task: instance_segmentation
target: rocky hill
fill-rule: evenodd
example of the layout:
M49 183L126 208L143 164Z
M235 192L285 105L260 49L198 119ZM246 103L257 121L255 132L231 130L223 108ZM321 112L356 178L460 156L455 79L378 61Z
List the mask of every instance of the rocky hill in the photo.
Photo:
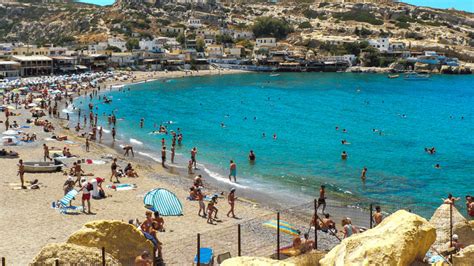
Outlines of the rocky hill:
M256 18L264 16L277 17L284 20L293 28L293 32L287 40L294 44L307 44L309 40L316 39L320 36L335 36L359 38L371 38L386 36L405 41L412 47L428 48L455 52L471 61L474 57L474 14L466 12L419 7L387 0L372 0L372 3L361 3L357 0L345 1L323 1L301 0L283 1L277 4L271 4L266 1L210 1L206 4L177 4L176 1L120 0L112 6L102 7L65 1L9 1L0 5L0 41L6 42L53 43L57 45L72 45L79 46L105 39L110 36L119 36L125 38L140 38L160 35L160 27L185 23L189 17L198 17L210 28L220 29L224 25L231 28L250 29Z

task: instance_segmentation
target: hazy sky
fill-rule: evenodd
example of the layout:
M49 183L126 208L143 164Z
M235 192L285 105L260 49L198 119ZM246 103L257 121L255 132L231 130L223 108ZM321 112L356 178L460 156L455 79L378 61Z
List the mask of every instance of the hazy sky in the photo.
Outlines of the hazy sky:
M453 7L459 10L469 11L470 12L474 12L474 0L401 0L401 2L403 2L420 6L426 6L438 8L449 8Z
M423 6L427 6L439 8L449 8L453 7L457 9L472 12L474 12L474 0L400 0L400 1L416 5ZM116 0L78 0L81 2L94 3L92 4L104 5L113 4ZM285 0L280 0L283 1Z

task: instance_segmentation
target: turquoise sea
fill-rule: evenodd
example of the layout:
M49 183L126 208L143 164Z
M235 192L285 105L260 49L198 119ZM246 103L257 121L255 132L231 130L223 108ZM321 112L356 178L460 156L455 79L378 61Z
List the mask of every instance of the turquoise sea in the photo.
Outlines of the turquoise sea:
M385 75L340 73L288 73L273 77L268 74L244 74L186 78L150 82L127 86L125 90L106 92L114 101L110 104L98 104L101 124L108 128L105 116L115 110L118 119L118 135L123 142L132 143L141 153L151 157L160 158L161 137L166 137L168 149L171 145L171 135L153 135L154 124L166 124L171 131L180 128L184 136L183 146L176 148L181 158L178 166L185 169L191 148L195 146L199 149L198 159L202 173L206 173L219 182L227 183L229 159L237 162L239 187L256 189L266 193L287 193L297 197L317 196L319 185L326 184L332 192L350 198L406 207L428 213L437 207L448 193L463 197L467 194L474 194L473 178L474 170L474 76L436 75L425 81L406 81L402 78L388 79ZM247 157L249 150L254 150L257 157L256 164L249 164ZM368 168L366 184L359 179L364 165ZM424 151L424 147L435 147L437 152L431 155ZM346 151L349 157L346 161L341 160L341 151ZM141 117L145 118L145 126L142 130L138 124ZM82 102L82 109L86 109L88 102ZM351 144L341 145L343 139ZM433 167L439 162L441 169Z
M115 0L78 0L78 2L80 2L92 4L103 6L107 5L111 5L115 3Z

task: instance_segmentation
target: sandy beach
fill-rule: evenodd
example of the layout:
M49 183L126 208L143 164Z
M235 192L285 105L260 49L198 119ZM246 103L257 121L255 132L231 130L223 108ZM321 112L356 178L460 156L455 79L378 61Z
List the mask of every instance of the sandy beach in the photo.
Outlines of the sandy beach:
M25 181L39 180L40 189L21 190L17 167L18 159L0 159L0 167L4 169L2 181L0 188L0 212L2 216L0 224L4 241L0 244L1 256L6 258L8 265L27 265L45 244L64 242L70 234L81 228L84 223L95 220L107 219L128 221L137 218L142 221L146 210L143 205L143 198L145 193L154 188L164 188L174 192L183 203L184 215L179 217L165 217L165 224L166 232L159 235L165 246L174 240L187 238L194 239L197 232L205 232L220 227L228 226L253 217L264 215L270 212L251 203L239 200L236 209L236 213L242 220L226 218L216 225L207 224L205 219L197 216L198 203L184 200L189 195L182 185L184 177L174 175L166 171L157 163L151 163L138 158L124 157L113 149L92 141L90 152L85 151L85 139L77 137L70 131L62 128L68 121L55 119L46 116L42 119L53 120L56 128L55 135L65 135L75 144L67 144L54 140L49 140L52 134L43 132L42 128L33 125L29 128L21 129L26 133L37 133L38 140L34 142L6 148L18 152L24 161L41 161L43 157L42 146L44 142L53 150L69 147L72 153L82 159L100 159L103 155L111 154L119 159L119 164L122 168L126 166L126 162L131 162L138 172L140 178L123 178L121 183L132 183L137 185L137 189L128 191L115 191L111 189L106 189L107 198L102 200L91 200L93 215L80 214L76 215L62 215L56 210L51 208L51 203L62 198L63 194L63 184L67 176L61 172L55 173L25 173ZM110 161L103 165L83 165L85 173L92 173L94 177L106 177L106 185L110 184ZM181 77L184 73L175 73L171 72L155 74L136 73L134 82L148 79ZM26 125L26 119L31 117L29 110L19 109L12 111L19 116L10 117L11 121L16 121L20 125ZM228 204L223 199L219 205L223 218L228 209ZM168 251L164 248L165 260L179 255ZM80 199L75 199L72 204L80 206ZM203 71L199 75L217 74ZM111 81L107 85L116 84L120 81ZM205 191L209 194L218 191ZM188 186L192 185L191 178Z

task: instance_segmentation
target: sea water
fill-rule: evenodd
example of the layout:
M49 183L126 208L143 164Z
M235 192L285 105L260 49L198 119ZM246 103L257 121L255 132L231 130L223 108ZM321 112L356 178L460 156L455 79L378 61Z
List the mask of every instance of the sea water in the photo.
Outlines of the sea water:
M107 5L111 5L115 3L115 0L78 0L78 2L80 2L92 4L103 6Z
M326 184L331 192L354 199L411 208L427 214L436 208L448 193L463 197L467 194L473 194L474 154L474 76L435 75L427 81L407 81L402 78L388 79L385 75L340 73L290 73L277 76L266 74L241 74L162 80L126 86L122 91L106 92L113 100L111 104L104 104L97 100L100 124L110 130L105 117L113 111L119 119L117 127L120 138L148 156L159 159L162 137L166 139L167 150L171 145L171 135L149 134L162 124L175 131L179 128L183 134L183 146L177 146L181 167L186 168L192 147L198 147L197 159L202 171L221 182L228 182L229 159L237 163L238 182L242 188L249 187L265 192L317 197L320 184ZM248 162L248 152L254 150L257 158L255 165ZM366 183L361 181L362 167L368 167ZM436 147L436 153L432 155L425 152L424 147ZM348 160L341 160L341 151L347 151ZM144 128L139 127L140 118L145 118ZM88 108L85 100L81 108ZM433 167L439 162L441 169ZM340 144L345 139L349 145Z

